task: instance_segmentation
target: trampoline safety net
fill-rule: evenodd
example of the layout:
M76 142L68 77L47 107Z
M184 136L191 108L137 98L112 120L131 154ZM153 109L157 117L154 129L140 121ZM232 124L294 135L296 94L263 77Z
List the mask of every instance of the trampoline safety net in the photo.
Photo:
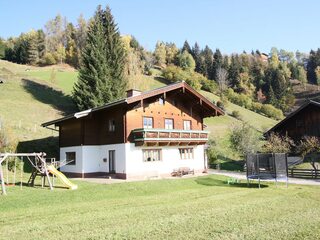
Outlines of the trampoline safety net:
M287 179L287 155L283 153L261 153L257 154L248 154L246 159L247 177L249 179Z

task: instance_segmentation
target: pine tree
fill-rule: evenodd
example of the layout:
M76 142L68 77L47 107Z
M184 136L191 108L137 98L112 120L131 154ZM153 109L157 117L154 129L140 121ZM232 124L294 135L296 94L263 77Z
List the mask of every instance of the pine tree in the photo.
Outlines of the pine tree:
M126 82L123 76L124 68L125 55L119 32L116 24L115 23L109 7L104 10L99 5L88 28L86 43L81 56L81 63L78 81L75 85L73 93L74 100L80 110L100 106L120 98L124 96L124 92L126 89Z
M38 55L40 63L43 59L44 61L45 50L46 52L45 44L46 46L45 41L45 32L44 34L43 30L38 30L37 33L38 34L37 41Z
M213 53L211 49L207 46L206 45L204 49L201 53L201 57L203 58L203 65L204 65L202 74L208 78L212 80L214 79L210 78L212 75L213 56Z
M39 61L38 48L37 42L38 36L37 32L36 32L33 30L28 33L26 38L27 44L27 63L32 65L36 65L38 62Z
M228 72L229 80L231 87L236 90L237 89L238 89L240 82L240 66L239 59L238 55L232 55L231 58L231 60Z
M201 51L199 46L197 42L196 42L193 48L192 49L192 55L194 59L196 64L195 71L201 73L202 62L201 60L200 51Z
M216 49L216 50L213 56L214 60L213 61L212 70L212 74L211 79L215 79L216 81L217 75L217 70L221 68L223 63L223 57L219 49Z
M267 99L267 103L274 105L275 105L277 104L276 97L274 93L273 88L272 86L269 86L269 89Z
M192 51L190 46L187 40L186 39L181 50L181 53L185 51L186 51L191 54L192 54Z
M66 50L66 63L67 63L75 67L77 67L78 59L76 47L76 41L75 43L76 36L76 32L74 27L72 23L69 23L66 28L65 34L66 40L66 47L65 52Z

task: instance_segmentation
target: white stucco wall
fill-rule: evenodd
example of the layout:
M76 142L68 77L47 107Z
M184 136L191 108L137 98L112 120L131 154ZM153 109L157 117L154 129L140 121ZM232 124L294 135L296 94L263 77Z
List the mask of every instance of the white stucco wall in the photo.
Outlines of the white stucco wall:
M79 146L60 148L60 160L66 160L66 152L76 152L76 165L66 165L61 167L61 171L65 172L78 173L84 173L105 172L109 172L109 150L115 150L116 168L116 173L125 173L125 144L114 144L110 145L84 146ZM108 160L105 163L104 158Z
M172 173L173 169L181 167L188 167L196 171L204 170L204 149L203 145L194 146L194 158L189 160L181 159L180 160L179 147L175 146L155 147L137 147L133 144L128 143L126 146L127 157L126 162L127 177L131 178L138 177L157 177L162 175L166 175ZM147 148L154 149L162 149L162 161L148 162L143 162L143 155L142 150Z
M170 174L173 170L182 167L188 167L197 171L204 170L204 145L193 146L194 152L193 154L194 158L186 160L181 158L180 160L179 147L175 146L155 147L137 147L132 143L127 143L125 144L119 144L95 146L84 146L66 147L60 149L60 160L65 160L66 152L76 152L76 165L70 165L62 166L61 170L65 172L80 173L109 172L109 150L115 150L115 156L116 164L115 162L116 173L126 173L128 178L137 178L157 177ZM144 162L142 149L153 149L157 148L162 150L162 160L154 162ZM106 163L102 160L106 158Z
M76 154L76 164L74 165L66 165L61 167L61 171L75 173L82 173L83 165L82 158L83 160L82 147L83 146L75 146L73 147L68 147L60 148L60 161L65 161L66 159L66 152L75 152Z

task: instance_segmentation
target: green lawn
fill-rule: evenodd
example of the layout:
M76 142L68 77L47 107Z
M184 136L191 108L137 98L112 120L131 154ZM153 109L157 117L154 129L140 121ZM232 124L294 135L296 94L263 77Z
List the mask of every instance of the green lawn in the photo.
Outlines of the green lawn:
M318 187L311 186L289 185L288 190L283 186L275 187L273 183L261 189L255 187L247 188L245 183L229 187L225 182L226 178L218 176L185 179L148 181L103 185L81 182L76 182L79 186L78 190L74 191L58 188L53 191L46 189L25 187L21 190L17 187L8 187L8 196L0 196L0 233L1 239L72 239L225 239L320 239L320 207L319 203L320 193Z

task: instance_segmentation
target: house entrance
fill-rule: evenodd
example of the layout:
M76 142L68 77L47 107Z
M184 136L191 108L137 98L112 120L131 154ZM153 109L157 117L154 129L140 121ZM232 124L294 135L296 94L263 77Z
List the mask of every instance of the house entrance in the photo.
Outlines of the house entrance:
M113 173L117 172L115 170L116 165L115 167L115 150L109 150L109 173Z

